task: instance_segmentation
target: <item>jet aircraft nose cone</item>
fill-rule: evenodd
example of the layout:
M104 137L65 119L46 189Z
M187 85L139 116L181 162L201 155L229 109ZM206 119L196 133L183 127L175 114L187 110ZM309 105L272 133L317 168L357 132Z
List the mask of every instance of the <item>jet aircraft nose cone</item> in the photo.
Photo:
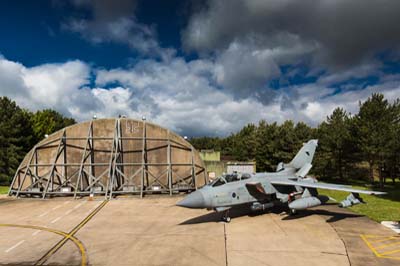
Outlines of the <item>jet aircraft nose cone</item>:
M175 205L188 208L205 208L205 200L203 195L202 192L201 192L197 190L193 192L180 201Z

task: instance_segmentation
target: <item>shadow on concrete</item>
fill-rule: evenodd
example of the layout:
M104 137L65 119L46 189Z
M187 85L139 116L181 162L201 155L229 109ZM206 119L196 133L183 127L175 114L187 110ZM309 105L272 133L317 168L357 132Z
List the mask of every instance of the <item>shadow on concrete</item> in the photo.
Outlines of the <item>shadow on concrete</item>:
M0 205L10 203L10 202L14 202L15 200L11 198L0 198Z
M301 211L295 215L288 215L288 208L284 206L278 206L271 209L264 211L253 212L247 207L234 208L230 210L229 215L233 220L238 217L247 216L252 217L266 214L267 213L273 213L285 216L281 219L284 221L287 220L291 220L300 219L312 215L319 215L329 219L325 221L329 223L338 221L346 218L350 218L363 217L363 215L354 214L344 210L343 211L334 211L326 209L321 209L324 207L322 206L318 209L309 209ZM180 223L179 225L184 225L204 223L212 223L221 222L224 212L216 213L218 212L211 212L206 214L189 219ZM324 204L327 205L337 205L333 203L331 204Z
M267 213L271 213L280 214L287 211L287 208L279 206L263 211L259 211L255 212L251 211L249 207L247 206L241 206L243 207L238 207L230 209L229 214L229 216L233 219L238 217L247 216L252 217L266 214ZM189 219L179 224L180 225L196 224L200 223L221 222L222 220L223 215L224 217L224 212L216 213L218 212L211 212L200 216Z
M312 215L316 215L323 216L324 218L328 218L325 221L329 223L338 221L343 219L352 218L362 217L365 215L361 215L347 212L347 211L342 212L340 211L335 211L324 209L308 209L306 210L300 211L298 214L284 217L282 220L290 220L299 219Z

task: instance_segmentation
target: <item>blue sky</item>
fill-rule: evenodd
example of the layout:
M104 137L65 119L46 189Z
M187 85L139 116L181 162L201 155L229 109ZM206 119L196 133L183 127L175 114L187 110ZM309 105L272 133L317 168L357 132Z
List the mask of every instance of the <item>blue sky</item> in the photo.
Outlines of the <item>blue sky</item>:
M24 107L33 111L45 108L55 109L80 121L88 120L95 114L99 117L111 117L123 114L133 118L147 116L149 120L188 136L213 135L226 135L251 122L255 123L262 119L280 123L287 119L305 122L313 126L317 125L339 105L352 113L357 113L359 100L364 101L374 92L382 92L390 102L400 97L400 2L388 0L383 1L363 0L347 1L343 0L299 1L292 0L246 1L210 0L198 1L72 0L68 1L54 0L50 1L2 1L0 11L0 96L8 96Z
M105 43L98 45L91 43L62 27L63 23L73 16L91 17L91 8L75 8L73 2L63 1L40 1L40 5L35 1L3 1L0 11L0 21L1 25L0 34L9 38L3 38L0 47L3 55L7 55L7 59L23 62L27 67L52 62L63 62L70 60L78 59L104 67L120 67L128 64L139 55L123 44ZM180 30L185 20L177 16L183 12L184 4L179 1L168 1L141 1L136 8L132 8L132 13L137 9L136 16L142 23L150 25L157 25L157 34L162 45L180 48ZM159 6L156 10L153 5ZM32 48L36 49L33 54ZM7 25L14 25L8 28Z

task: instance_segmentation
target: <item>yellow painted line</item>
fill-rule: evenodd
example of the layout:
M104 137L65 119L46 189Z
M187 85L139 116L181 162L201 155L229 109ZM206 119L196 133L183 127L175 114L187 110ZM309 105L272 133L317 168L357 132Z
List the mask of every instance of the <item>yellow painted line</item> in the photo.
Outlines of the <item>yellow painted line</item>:
M81 228L95 215L107 204L108 200L105 200L90 214L79 224L68 234L73 235Z
M83 266L87 265L87 258L85 249L82 242L78 239L76 237L68 235L68 234L62 231L45 227L36 226L32 225L28 225L8 224L0 224L1 227L10 227L19 228L32 229L50 232L53 233L63 236L68 239L74 242L74 243L78 248L80 250L81 256L81 265Z
M105 200L90 214L73 229L60 241L36 262L35 265L42 265L55 253L77 232L80 229L96 214L107 204L108 200ZM85 264L81 264L86 266L86 257L85 259Z
M394 239L396 239L396 238L392 236L390 237L386 237L382 239L378 240L370 241L369 239L369 242L373 243L375 243L373 244L378 243Z
M388 255L396 253L400 253L400 249L390 250L392 251L387 251L382 253L377 251L378 248L384 248L390 246L395 246L399 244L400 244L400 242L389 243L387 244L376 247L374 247L368 239L369 237L376 238L378 238L376 236L362 235L360 235L360 236L366 244L375 255L377 257L382 258L386 258L391 259L400 260L400 257L398 257L386 256ZM386 238L383 240L379 242L383 242L385 240L397 240L398 238L397 236L394 236ZM371 242L374 243L378 243L376 242Z
M400 252L400 249L396 249L398 250L394 250L381 253L380 254L384 256L395 253ZM399 258L400 260L400 257Z
M360 235L360 236L370 249L375 255L375 256L380 257L380 255L370 243L366 238L364 235Z
M400 260L400 257L396 257L386 256L381 256L381 258L385 258L397 260Z
M382 236L372 235L368 235L364 234L363 236L370 238L383 238L381 237L385 238L388 236Z
M392 242L394 243L385 244L380 246L374 247L377 249L386 248L387 247L394 246L400 244L400 242Z

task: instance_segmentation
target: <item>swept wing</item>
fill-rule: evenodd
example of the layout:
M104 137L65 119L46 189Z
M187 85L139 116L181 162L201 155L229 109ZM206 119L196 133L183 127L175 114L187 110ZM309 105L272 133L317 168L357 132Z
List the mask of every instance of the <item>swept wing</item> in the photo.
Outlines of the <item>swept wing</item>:
M372 191L357 189L350 187L348 187L341 185L327 183L309 182L305 181L285 180L273 180L272 179L271 184L276 185L280 185L297 186L309 188L317 188L331 190L344 191L354 193L359 193L373 195L378 195L387 194L386 192Z

